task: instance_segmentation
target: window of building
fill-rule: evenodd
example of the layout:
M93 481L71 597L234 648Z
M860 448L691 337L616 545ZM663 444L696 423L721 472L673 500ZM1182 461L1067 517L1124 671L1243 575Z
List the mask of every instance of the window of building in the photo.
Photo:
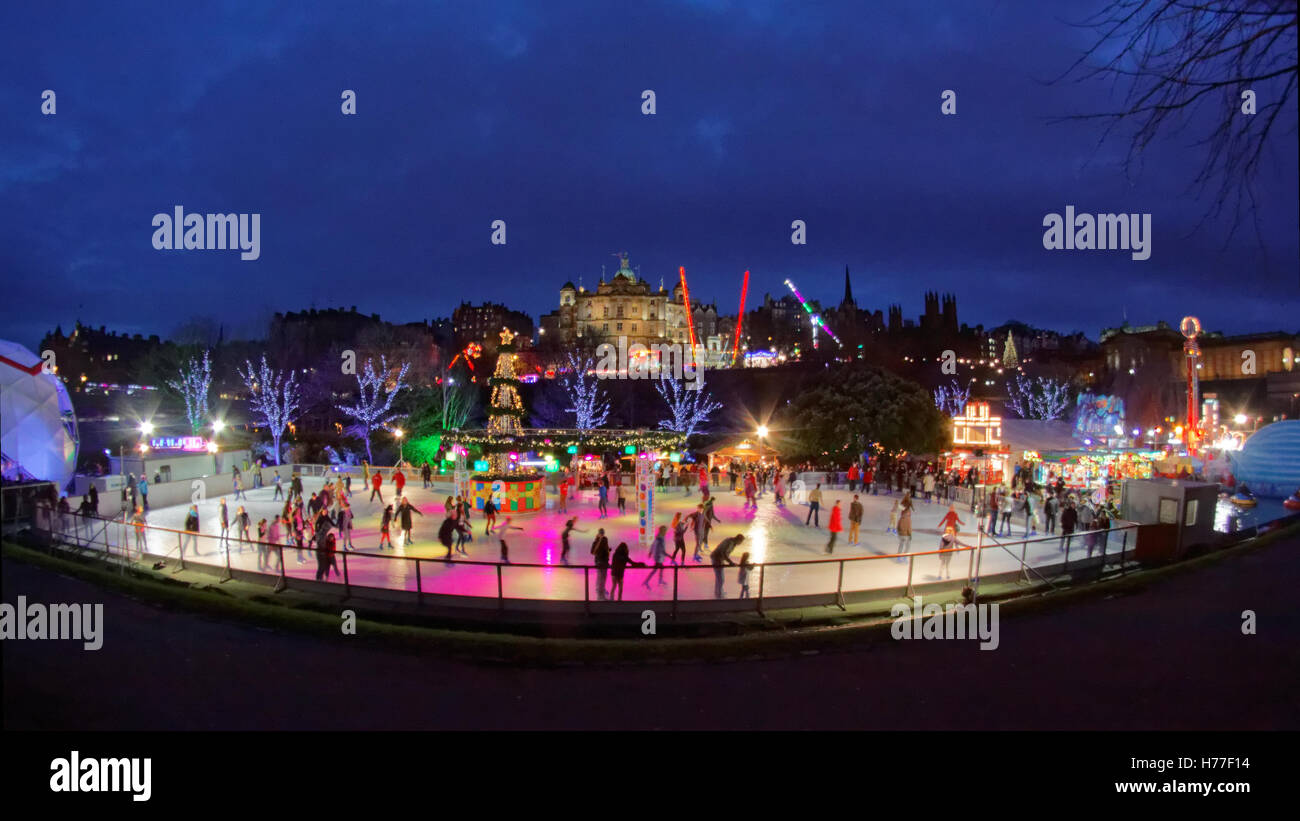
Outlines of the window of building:
M621 304L619 304L616 309L617 317L622 318L624 315L624 306Z
M616 322L616 330L620 332L623 331L623 324L622 322L618 322L617 324Z

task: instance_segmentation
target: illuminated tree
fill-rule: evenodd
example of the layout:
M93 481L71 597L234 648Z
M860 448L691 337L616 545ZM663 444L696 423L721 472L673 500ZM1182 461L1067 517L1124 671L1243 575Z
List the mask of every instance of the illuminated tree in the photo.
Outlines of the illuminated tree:
M933 391L936 407L945 414L951 416L957 416L962 414L968 401L971 389L969 384L963 388L956 380L952 380L951 386L941 386Z
M356 375L358 383L358 399L355 405L337 405L337 409L356 420L350 430L364 439L368 461L373 461L370 438L373 431L383 427L400 415L391 411L394 398L399 391L409 386L403 381L409 369L409 363L403 362L392 377L385 356L381 356L380 369L376 371L372 359L367 359L363 368L359 369Z
M272 438L275 462L278 466L281 462L281 438L285 429L297 418L300 404L300 393L296 374L291 368L281 371L270 367L264 353L259 367L256 372L251 361L246 360L246 371L237 371L249 392L251 410L260 417L260 423L268 428Z
M1006 383L1009 397L1007 404L1022 419L1053 420L1061 418L1071 404L1071 387L1069 382L1045 377L1029 378L1018 375L1014 383Z
M721 403L715 401L705 391L703 381L703 369L698 370L698 388L687 387L681 379L661 380L655 384L655 389L667 404L670 417L659 422L659 428L681 433L689 438L698 428L704 424L715 411L722 407Z
M168 386L181 395L185 403L187 417L194 434L199 434L209 413L208 399L211 382L211 365L209 351L205 348L201 365L195 358L191 358L187 364L180 368L179 379L167 381Z
M565 409L575 415L575 427L581 430L591 430L604 424L609 417L610 405L605 398L598 378L594 372L595 364L590 356L579 356L571 352L568 356L568 372L561 378L570 398L571 406Z
M519 391L521 383L516 372L517 350L513 343L515 336L509 329L503 329L500 335L496 368L488 383L491 388L491 394L488 410L488 432L494 435L507 436L522 432L522 420L526 412ZM499 474L508 472L512 464L505 452L496 451L489 454L492 472Z

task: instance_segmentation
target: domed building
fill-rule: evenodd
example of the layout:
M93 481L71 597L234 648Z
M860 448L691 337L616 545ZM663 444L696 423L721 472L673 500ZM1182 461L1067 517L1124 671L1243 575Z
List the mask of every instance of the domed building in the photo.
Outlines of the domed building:
M636 343L647 345L670 342L687 344L689 339L682 288L679 281L670 292L662 286L656 289L640 278L630 265L626 254L619 254L620 267L607 282L604 277L593 292L566 281L560 290L559 309L540 318L541 329L548 341L563 345L585 342L594 343L626 337L629 346Z

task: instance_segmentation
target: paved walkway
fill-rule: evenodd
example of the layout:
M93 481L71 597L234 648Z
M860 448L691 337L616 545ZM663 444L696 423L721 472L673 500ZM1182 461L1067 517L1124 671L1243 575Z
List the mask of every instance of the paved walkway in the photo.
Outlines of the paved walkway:
M843 590L864 590L907 585L909 560L898 556L899 538L886 530L897 495L861 496L865 511L859 546L848 545L847 530L840 534L833 555L827 555L829 509L841 500L845 527L851 494L846 489L825 490L819 527L806 524L808 505L777 506L770 492L760 497L757 510L745 509L743 496L721 488L716 491L715 511L721 520L710 534L710 545L739 532L746 538L732 556L737 562L746 551L754 563L798 561L806 564L765 568L764 595L792 595L834 592L839 584L840 559L875 557L870 561L843 562ZM627 512L620 515L611 501L609 518L600 520L595 490L584 490L570 501L567 515L551 510L513 516L511 524L524 529L508 531L509 557L514 564L542 564L545 568L502 566L501 591L510 598L583 600L585 564L591 564L590 546L598 528L604 528L612 547L626 540L637 562L647 558L638 546L635 501L627 487ZM436 537L449 485L424 489L417 483L405 487L405 495L418 510L409 544L393 527L394 550L377 549L382 505L356 489L352 498L354 515L353 550L347 557L349 580L355 585L416 590L416 563L396 558L442 559L447 553ZM421 561L420 582L423 592L496 597L499 537L484 535L484 519L474 514L474 541L466 544L469 555L460 558L492 565ZM199 557L188 547L185 559L224 565L225 555L218 525L218 497L200 503ZM689 555L677 578L678 596L685 599L713 598L715 577L705 549L699 562ZM912 553L939 549L938 524L948 505L920 500L914 509ZM631 567L626 573L625 600L671 600L673 568L645 586L652 569ZM258 519L272 517L282 508L271 487L249 491L247 501L225 496L232 521L240 504L249 510L254 538ZM699 491L676 488L656 493L656 520L666 525L677 512L687 513L700 503ZM1019 569L1019 542L1011 550L985 549L980 569L985 575ZM1058 538L1031 542L1026 552L1029 565L1057 563L1063 555ZM285 548L287 576L314 579L317 565L312 554ZM915 584L939 581L943 570L939 555L917 556L912 579ZM153 527L182 530L187 507L152 509L146 520ZM232 537L230 563L235 568L257 570L256 549ZM177 533L148 531L149 552L178 555ZM578 517L568 568L560 560L560 533L567 517ZM970 562L969 552L952 555L948 577L965 578ZM968 506L957 506L965 539L973 545L975 527ZM736 567L724 570L724 597L739 596ZM1085 555L1081 536L1075 536L1070 559ZM323 479L305 478L306 495L321 488ZM1119 553L1122 535L1113 532L1107 553ZM985 542L1020 540L1024 521L1013 526L1015 536ZM596 572L589 571L590 598L597 598ZM758 571L751 575L750 594L757 597L759 582ZM121 536L121 527L110 528L110 542L117 546ZM687 554L693 554L694 535L687 534ZM392 486L385 486L385 502L392 503Z

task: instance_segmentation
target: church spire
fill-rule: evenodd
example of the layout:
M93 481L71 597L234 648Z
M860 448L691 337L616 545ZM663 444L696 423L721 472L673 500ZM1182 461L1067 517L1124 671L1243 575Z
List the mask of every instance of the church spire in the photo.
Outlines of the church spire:
M852 295L849 274L849 268L846 264L845 272L844 295L842 305L847 306L851 306L855 305Z

